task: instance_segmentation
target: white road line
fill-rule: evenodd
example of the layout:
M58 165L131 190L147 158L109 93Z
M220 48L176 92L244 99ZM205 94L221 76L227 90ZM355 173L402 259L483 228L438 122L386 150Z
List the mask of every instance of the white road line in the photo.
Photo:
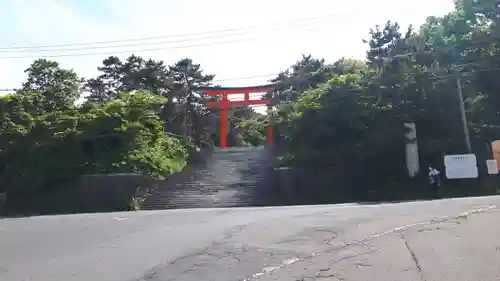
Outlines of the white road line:
M127 220L129 218L123 217L114 217L111 219L120 221L124 220Z

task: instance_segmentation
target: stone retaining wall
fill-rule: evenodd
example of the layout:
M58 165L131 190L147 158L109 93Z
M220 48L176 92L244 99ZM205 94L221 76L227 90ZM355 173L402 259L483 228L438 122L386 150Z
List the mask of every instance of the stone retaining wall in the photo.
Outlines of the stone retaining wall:
M45 214L78 213L121 211L129 210L132 206L134 198L141 197L148 193L148 191L154 189L159 181L136 174L112 174L110 175L91 175L83 176L73 184L43 193L36 194L32 192L10 192L7 197L6 206L9 213L20 214Z

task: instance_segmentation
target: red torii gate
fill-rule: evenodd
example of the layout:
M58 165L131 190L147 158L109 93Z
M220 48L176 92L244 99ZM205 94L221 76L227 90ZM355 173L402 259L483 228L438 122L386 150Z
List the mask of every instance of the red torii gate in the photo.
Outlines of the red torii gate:
M209 108L216 108L221 109L221 118L220 141L220 148L227 148L227 133L228 111L229 107L256 105L267 105L268 109L268 114L270 113L273 105L271 103L269 99L250 99L250 93L264 93L273 91L276 87L275 83L266 85L249 87L203 87L197 88L205 94L214 96L218 95L222 95L222 99L218 101L212 101L205 104ZM267 144L274 144L274 131L272 122L271 121L267 129ZM234 95L237 94L244 94L244 100L240 101L233 101L229 100L229 95Z

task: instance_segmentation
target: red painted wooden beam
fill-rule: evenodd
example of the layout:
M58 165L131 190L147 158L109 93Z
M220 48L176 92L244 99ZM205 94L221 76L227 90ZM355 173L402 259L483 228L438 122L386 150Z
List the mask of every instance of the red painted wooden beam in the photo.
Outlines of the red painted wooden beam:
M238 107L242 107L252 105L265 105L269 104L269 100L258 100L238 101L231 101L225 102L221 100L222 101L213 101L207 102L206 106L209 108L225 108L234 106Z
M227 108L221 110L221 118L220 137L220 148L226 148L227 146L227 134L228 110Z
M257 86L249 87L201 87L197 89L200 90L209 95L219 95L224 93L227 94L233 94L256 93L264 93L273 91L278 86L275 84L270 84L266 85Z

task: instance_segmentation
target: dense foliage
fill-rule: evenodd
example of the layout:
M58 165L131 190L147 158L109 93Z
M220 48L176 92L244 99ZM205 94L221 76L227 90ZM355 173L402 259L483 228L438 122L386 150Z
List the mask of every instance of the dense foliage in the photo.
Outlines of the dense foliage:
M456 2L455 10L441 18L431 17L417 30L412 28L402 31L397 23L390 22L369 31L366 61L340 60L333 64L327 64L322 60L305 57L277 78L278 82L293 81L271 95L282 101L290 101L279 107L280 130L284 139L287 160L296 165L328 169L332 174L332 183L345 183L362 196L374 191L387 197L404 188L408 188L410 180L405 164L405 122L416 123L422 178L426 178L428 164L443 169L443 154L468 153L464 138L457 90L462 88L474 154L478 154L483 168L485 158L491 158L490 142L500 137L499 94L500 86L498 80L500 61L500 9L494 0L462 0ZM388 191L390 185L400 185Z
M163 135L163 124L156 113L164 102L163 98L146 93L137 92L132 94L120 94L120 99L99 104L86 104L80 107L69 107L64 110L46 111L42 109L47 99L38 93L28 93L8 95L0 99L2 133L0 139L1 144L2 186L6 188L11 187L50 188L82 174L135 172L156 176L164 176L182 168L187 158L187 149L179 139Z
M426 164L441 167L443 154L468 152L465 144L457 94L458 87L462 88L474 153L487 155L489 142L500 137L499 97L500 37L500 9L495 0L457 0L455 9L443 17L429 17L420 28L401 30L398 24L390 21L371 30L366 41L368 48L365 61L344 58L332 63L306 55L271 81L278 84L276 92L266 94L279 104L275 117L285 158L290 165L330 170L332 183L348 185L362 194L372 192L389 194L388 186L407 184L409 177L404 164L405 122L416 123L421 166L425 176ZM214 76L203 73L201 66L186 58L171 65L133 55L123 61L116 57L106 58L98 68L100 75L86 80L79 77L74 71L60 68L56 62L41 59L34 62L26 72L28 78L17 93L0 98L0 166L2 187L24 186L47 187L73 176L88 173L136 172L164 176L183 167L191 148L217 145L220 119L217 110L207 109L204 105L210 98L196 91L196 87L213 85ZM231 109L228 142L235 146L264 144L268 117L246 108ZM88 93L84 102L80 103L83 93Z

